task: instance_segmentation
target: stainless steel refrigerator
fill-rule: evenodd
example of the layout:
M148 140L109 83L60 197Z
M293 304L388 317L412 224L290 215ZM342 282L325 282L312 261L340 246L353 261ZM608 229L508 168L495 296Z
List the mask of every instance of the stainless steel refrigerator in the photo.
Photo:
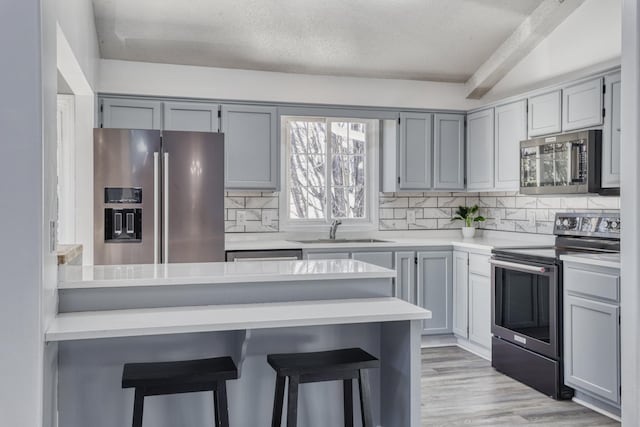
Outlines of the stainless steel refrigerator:
M202 262L224 261L224 136L220 133L116 129L94 129L94 265Z

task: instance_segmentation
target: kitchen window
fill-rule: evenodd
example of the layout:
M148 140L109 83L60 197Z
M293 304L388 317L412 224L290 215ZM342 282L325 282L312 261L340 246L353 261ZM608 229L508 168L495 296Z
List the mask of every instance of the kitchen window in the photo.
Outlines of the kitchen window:
M374 179L377 150L378 120L318 117L283 117L282 126L284 183L281 199L281 220L283 228L294 228L298 226L325 226L335 220L340 220L348 228L371 228L374 223L377 186Z

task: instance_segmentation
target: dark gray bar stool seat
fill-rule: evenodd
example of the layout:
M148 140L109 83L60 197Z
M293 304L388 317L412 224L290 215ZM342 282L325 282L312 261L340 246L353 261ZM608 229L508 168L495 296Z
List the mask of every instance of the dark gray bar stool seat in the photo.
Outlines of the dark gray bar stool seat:
M344 422L346 427L353 427L353 380L358 379L362 421L363 427L373 427L368 368L379 368L379 360L370 354L359 348L353 348L330 351L307 353L274 354L268 355L267 360L270 365L276 372L276 380L272 423L272 427L280 427L284 402L285 382L288 377L288 394L287 427L297 427L297 412L298 388L299 384L328 381L343 381Z
M135 395L132 427L142 427L144 400L145 396L163 395L207 391L213 391L214 399L215 427L229 427L229 422L226 386L226 380L238 379L238 371L236 365L230 357L215 358L186 361L138 363L125 364L122 379L122 388L135 388Z

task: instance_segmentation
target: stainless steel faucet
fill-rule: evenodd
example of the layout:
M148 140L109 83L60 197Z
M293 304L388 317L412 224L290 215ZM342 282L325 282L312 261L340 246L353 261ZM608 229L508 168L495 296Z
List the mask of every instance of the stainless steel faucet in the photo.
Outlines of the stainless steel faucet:
M338 226L342 224L343 223L339 220L334 220L331 224L329 232L329 239L334 240L335 240Z

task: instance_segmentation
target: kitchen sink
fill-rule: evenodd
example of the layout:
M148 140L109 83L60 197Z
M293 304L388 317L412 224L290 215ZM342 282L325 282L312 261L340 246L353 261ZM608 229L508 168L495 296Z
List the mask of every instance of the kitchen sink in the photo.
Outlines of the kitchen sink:
M317 244L346 243L384 243L389 242L385 240L373 239L316 239L312 240L296 240L292 242L307 244Z

